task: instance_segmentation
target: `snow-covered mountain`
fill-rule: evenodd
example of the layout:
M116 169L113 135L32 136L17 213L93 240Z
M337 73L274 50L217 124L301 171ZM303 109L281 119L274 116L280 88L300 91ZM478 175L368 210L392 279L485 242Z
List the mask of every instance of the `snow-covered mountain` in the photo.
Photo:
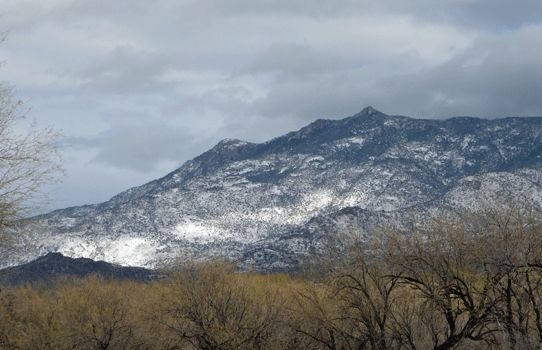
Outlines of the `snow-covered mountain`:
M460 218L465 215L495 211L506 212L510 210L531 208L542 215L542 170L523 169L512 172L488 173L464 178L443 195L433 200L393 211L378 211L363 209L359 207L348 207L333 213L315 217L306 223L279 237L261 240L246 251L240 262L241 267L246 268L256 267L262 270L274 271L298 266L303 260L315 253L321 254L328 252L335 254L343 249L340 245L342 238L366 240L375 233L390 230L407 231L414 225L423 228L429 226L437 220L448 218Z
M53 251L72 257L84 257L128 265L152 267L161 262L177 258L205 258L217 255L241 259L243 263L268 268L278 268L295 264L298 255L319 249L324 241L317 239L325 232L368 229L386 223L401 222L407 208L425 210L439 205L466 206L479 189L495 192L501 185L515 196L528 191L534 201L540 201L540 172L542 141L542 118L512 118L489 120L461 117L444 120L425 120L399 116L389 116L368 107L356 115L340 120L317 120L302 129L260 144L228 139L162 178L124 192L101 204L57 210L46 215L29 240L7 264L22 263Z

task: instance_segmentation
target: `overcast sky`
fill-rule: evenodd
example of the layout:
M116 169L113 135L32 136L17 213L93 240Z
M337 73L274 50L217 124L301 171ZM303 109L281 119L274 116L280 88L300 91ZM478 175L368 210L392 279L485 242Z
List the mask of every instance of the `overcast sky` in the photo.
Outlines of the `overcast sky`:
M0 79L16 86L19 98L33 108L28 115L43 126L54 124L64 132L67 177L56 188L56 208L103 202L119 192L163 176L227 137L254 142L261 142L299 128L319 118L338 119L353 115L369 105L387 114L397 114L420 118L444 118L465 115L487 118L542 115L542 0L474 0L352 0L334 1L312 0L121 0L0 0L0 31L10 31L8 40L0 45L0 58L7 63L0 71Z

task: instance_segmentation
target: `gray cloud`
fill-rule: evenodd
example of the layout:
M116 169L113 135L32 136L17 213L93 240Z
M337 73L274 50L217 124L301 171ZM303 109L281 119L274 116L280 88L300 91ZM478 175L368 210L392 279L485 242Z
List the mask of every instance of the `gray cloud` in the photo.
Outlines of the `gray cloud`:
M542 115L542 63L539 58L542 53L542 26L525 29L509 36L493 36L480 38L474 42L473 46L460 55L434 68L421 71L415 74L391 77L378 82L378 88L387 92L394 110L403 113L411 113L416 116L439 118L461 115L470 115L489 118L530 115Z
M260 52L255 55L252 62L244 69L240 72L250 72L254 74L265 72L280 72L280 78L284 79L295 76L306 76L312 74L324 75L330 72L341 71L351 68L352 63L352 58L334 57L327 52L318 51L308 45L297 44L293 43L285 43L283 44L272 44L265 50ZM360 65L364 62L356 61L355 65Z
M336 118L351 115L367 105L372 105L386 113L410 115L416 117L442 118L460 115L468 115L491 118L519 115L542 115L542 64L539 58L542 54L542 26L528 28L507 36L484 36L475 41L471 47L443 63L431 68L423 68L410 73L395 72L390 67L386 75L386 67L369 63L357 69L349 69L344 63L335 71L328 71L323 64L315 70L315 75L306 76L301 69L281 68L289 73L281 80L275 81L266 97L259 100L252 107L252 112L270 117L284 115L311 120L315 118ZM413 55L412 59L415 65L418 58ZM408 58L402 64L408 66Z
M381 0L310 1L302 0L170 0L144 1L76 0L22 0L8 3L3 22L12 32L9 41L0 45L0 56L10 62L4 78L35 99L35 115L42 124L56 123L72 136L74 164L69 172L106 182L110 174L118 174L105 199L151 176L156 176L207 150L222 138L231 137L260 142L299 128L318 118L344 118L370 104L384 113L436 118L464 115L487 117L542 114L541 90L542 1L526 0L520 2L476 0ZM76 201L86 202L81 190L78 194ZM133 179L124 185L122 173ZM72 181L74 187L86 181Z
M235 16L251 14L264 15L286 15L318 18L323 19L330 18L355 16L369 13L379 16L391 14L411 16L420 21L442 22L446 21L458 25L500 31L504 29L516 29L529 25L541 23L542 3L537 0L525 0L520 3L503 0L444 0L440 1L428 0L405 1L401 0L383 0L379 1L365 0L355 0L337 1L317 0L308 2L303 0L263 0L259 1L241 0L224 1L218 0L209 0L210 7L215 14Z
M79 77L86 82L81 85L82 89L104 94L119 93L125 94L141 92L150 93L167 91L174 88L174 83L159 80L171 65L170 60L163 55L140 51L134 49L129 47L117 47L106 58L92 63L85 69L79 73Z
M178 162L186 158L184 147L191 144L193 138L181 130L160 125L152 124L138 127L126 125L116 126L94 138L76 138L72 139L75 146L83 149L86 148L97 149L98 153L92 158L92 162L103 163L113 167L130 169L145 173L156 170L160 163L169 161Z
M450 1L444 2L445 6L441 11L448 17L452 17L457 24L479 28L489 32L505 33L511 30L519 29L523 27L542 23L542 2L535 0L524 0L520 2L515 2L503 0L494 0L490 1L478 0L473 1ZM439 6L439 2L433 2L435 6Z

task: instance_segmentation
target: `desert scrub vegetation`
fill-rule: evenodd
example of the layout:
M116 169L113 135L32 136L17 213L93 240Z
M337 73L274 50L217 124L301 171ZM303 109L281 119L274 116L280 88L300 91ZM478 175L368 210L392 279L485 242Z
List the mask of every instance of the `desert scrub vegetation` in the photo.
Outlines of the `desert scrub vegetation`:
M407 349L411 350L478 349L541 349L542 342L542 228L535 210L510 206L476 215L464 214L411 227L408 231L384 230L375 234L370 242L351 239L347 247L331 259L318 260L316 266L307 266L307 273L292 277L282 274L238 273L233 266L221 261L185 264L166 272L166 278L150 283L107 280L97 275L83 279L62 279L49 286L30 285L14 288L4 287L0 293L0 349L315 349Z

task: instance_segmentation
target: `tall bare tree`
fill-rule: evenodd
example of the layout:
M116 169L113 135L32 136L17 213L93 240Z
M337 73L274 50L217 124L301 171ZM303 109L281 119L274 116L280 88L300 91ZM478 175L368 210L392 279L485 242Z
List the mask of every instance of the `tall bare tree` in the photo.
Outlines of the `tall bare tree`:
M11 227L22 220L38 213L39 209L50 203L50 193L44 190L45 185L57 182L56 174L65 172L62 166L62 157L59 151L59 142L61 135L53 126L40 129L35 121L30 123L25 127L26 116L28 111L23 102L15 98L15 88L7 82L0 82L0 249L10 242ZM0 42L5 41L5 34L0 34Z

